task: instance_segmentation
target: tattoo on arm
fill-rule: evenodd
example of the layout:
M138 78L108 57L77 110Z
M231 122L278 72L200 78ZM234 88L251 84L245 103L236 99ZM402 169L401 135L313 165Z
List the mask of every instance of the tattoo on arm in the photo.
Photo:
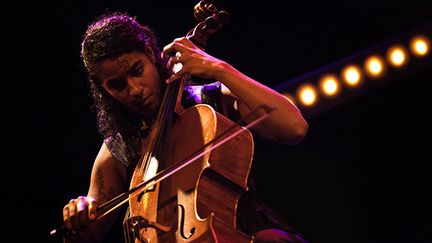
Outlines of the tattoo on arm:
M106 188L105 180L103 171L102 169L98 169L96 175L98 192L99 196L99 201L101 202L105 202L114 197L115 193L114 187L113 186L109 186L109 188Z

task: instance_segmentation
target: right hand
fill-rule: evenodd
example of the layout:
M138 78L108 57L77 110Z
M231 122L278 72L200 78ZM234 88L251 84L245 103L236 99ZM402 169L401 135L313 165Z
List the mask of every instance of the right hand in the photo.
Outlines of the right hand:
M97 201L93 198L89 196L80 196L75 199L71 199L68 204L65 205L63 209L63 217L64 223L67 229L74 234L84 231L89 226L90 222L97 218Z

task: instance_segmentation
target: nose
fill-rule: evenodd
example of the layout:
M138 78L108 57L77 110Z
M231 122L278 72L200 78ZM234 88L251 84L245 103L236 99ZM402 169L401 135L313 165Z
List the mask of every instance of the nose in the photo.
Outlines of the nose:
M129 95L134 97L141 96L142 96L142 93L143 89L139 83L137 82L132 78L128 78L129 94Z

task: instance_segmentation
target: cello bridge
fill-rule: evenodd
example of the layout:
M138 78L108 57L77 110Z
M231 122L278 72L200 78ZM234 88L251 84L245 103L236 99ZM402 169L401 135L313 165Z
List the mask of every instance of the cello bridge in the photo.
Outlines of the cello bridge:
M135 216L128 218L125 222L134 235L139 235L139 233L140 229L147 228L152 228L156 229L160 231L166 232L170 231L171 227L162 225L156 222L149 221L141 216Z

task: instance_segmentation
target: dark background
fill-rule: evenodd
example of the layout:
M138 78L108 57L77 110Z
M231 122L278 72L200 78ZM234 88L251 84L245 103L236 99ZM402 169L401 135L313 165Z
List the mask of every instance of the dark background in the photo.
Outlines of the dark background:
M266 201L281 214L311 242L432 242L430 198L432 190L430 149L425 145L429 138L430 112L429 104L432 74L430 66L377 88L367 90L360 95L318 115L307 117L310 127L309 134L300 144L293 146L281 146L255 137L254 173L258 187ZM106 9L128 11L156 31L162 47L174 38L184 36L195 24L191 10L198 1L73 1L46 3L41 1L30 4L16 2L5 9L3 33L4 46L3 97L3 128L6 132L6 145L1 165L3 190L1 204L3 218L1 242L61 242L49 238L48 231L61 224L62 208L69 199L87 193L91 165L102 140L96 132L94 116L90 111L91 100L86 89L86 81L79 55L81 37L87 24ZM431 4L412 1L402 3L370 1L283 2L218 1L217 8L227 10L231 16L231 23L209 40L208 51L218 57L228 61L246 74L267 85L274 86L343 58L431 21Z

